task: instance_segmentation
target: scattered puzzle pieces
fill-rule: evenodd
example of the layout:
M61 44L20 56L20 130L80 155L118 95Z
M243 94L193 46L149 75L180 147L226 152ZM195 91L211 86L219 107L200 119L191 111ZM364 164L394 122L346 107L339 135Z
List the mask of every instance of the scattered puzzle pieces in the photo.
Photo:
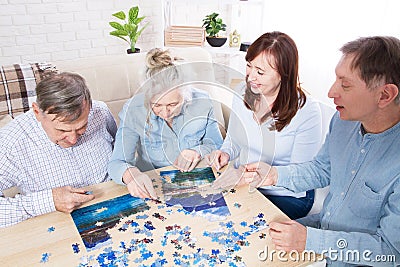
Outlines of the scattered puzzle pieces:
M154 213L153 216L154 217L161 220L161 221L165 221L166 219L167 218L163 216L158 213Z
M76 254L80 252L79 245L78 243L74 243L76 244L72 244L72 248L74 253Z
M239 207L240 209L242 205L238 203L235 202L234 205L234 207L239 209Z
M48 262L49 258L51 255L51 253L43 253L42 256L41 261L39 262L44 263Z

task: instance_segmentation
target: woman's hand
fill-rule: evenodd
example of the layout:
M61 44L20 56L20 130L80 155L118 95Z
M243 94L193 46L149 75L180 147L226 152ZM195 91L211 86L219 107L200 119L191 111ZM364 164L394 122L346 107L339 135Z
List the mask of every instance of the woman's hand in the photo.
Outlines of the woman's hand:
M142 198L146 198L157 199L157 195L155 191L150 177L147 175L141 172L135 167L131 168L129 168L124 172L123 177L123 181L127 186L129 193L133 196Z
M209 154L204 157L208 165L213 167L217 170L219 170L223 167L228 164L230 157L227 153L220 150L214 150Z
M276 185L278 176L276 168L266 163L262 162L256 162L254 163L247 164L243 166L244 170L244 172L243 176L244 180L249 186L253 188L257 188L261 186L265 186Z
M216 179L213 183L211 187L214 189L228 189L236 187L234 186L239 186L245 184L244 180L242 178L243 172L243 168L242 166L237 169L231 166L227 166L229 167L218 177L216 177Z
M180 171L185 172L193 170L201 159L201 156L197 151L189 149L188 149L181 151L180 155L178 156L173 165L180 170Z

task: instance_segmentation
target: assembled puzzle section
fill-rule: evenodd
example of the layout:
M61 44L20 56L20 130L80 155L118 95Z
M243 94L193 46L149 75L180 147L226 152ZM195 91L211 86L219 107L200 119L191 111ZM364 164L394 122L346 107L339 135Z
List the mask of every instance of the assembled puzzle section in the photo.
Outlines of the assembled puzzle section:
M162 181L162 189L165 203L169 206L179 206L181 207L194 216L202 216L208 218L208 220L223 220L230 216L230 212L222 193L211 189L211 185L215 180L214 173L210 167L203 168L196 168L189 172L181 172L177 170L161 171L160 174Z

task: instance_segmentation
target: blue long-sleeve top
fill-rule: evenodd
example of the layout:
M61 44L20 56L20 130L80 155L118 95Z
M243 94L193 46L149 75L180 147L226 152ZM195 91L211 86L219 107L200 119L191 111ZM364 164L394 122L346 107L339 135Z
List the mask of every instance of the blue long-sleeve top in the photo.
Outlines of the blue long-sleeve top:
M348 257L342 257L342 262L334 261L333 266L361 265L382 266L397 266L400 262L400 166L399 161L400 141L400 123L381 133L375 134L368 133L363 134L360 122L341 120L337 112L331 121L329 133L321 150L313 161L296 165L284 166L278 166L278 185L294 191L302 191L314 188L320 188L330 185L330 189L320 214L312 215L301 219L301 223L307 225L307 232L306 249L321 253L325 250L334 249L345 255L357 251L360 255L359 260ZM395 255L395 261L378 262L379 258ZM332 263L332 259L327 258L328 263ZM338 253L332 256L337 259Z
M223 141L217 122L214 117L213 106L207 92L192 88L188 89L191 96L185 102L180 113L173 120L172 127L168 126L165 120L155 115L152 111L147 109L144 104L144 93L136 95L127 101L119 114L120 124L116 135L116 139L113 153L108 166L108 173L115 182L122 184L122 176L126 169L135 165L140 171L147 171L156 168L164 167L172 164L178 156L182 150L189 149L195 150L202 156L220 147Z

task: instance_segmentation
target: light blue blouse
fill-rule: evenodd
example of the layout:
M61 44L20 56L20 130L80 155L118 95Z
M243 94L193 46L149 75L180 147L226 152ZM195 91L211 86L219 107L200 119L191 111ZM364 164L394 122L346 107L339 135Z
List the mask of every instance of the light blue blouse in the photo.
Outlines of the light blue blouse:
M337 112L331 121L330 130L325 143L314 160L303 164L278 167L278 185L298 192L315 188L320 188L330 185L330 191L324 203L322 213L303 218L300 222L311 227L307 227L307 234L306 249L320 253L324 250L336 250L345 255L357 250L360 256L359 261L343 257L343 262L334 262L333 266L361 265L382 266L397 266L400 262L400 166L399 161L400 141L400 123L379 134L362 134L360 122L348 121L341 120ZM373 261L382 256L395 255L396 261L381 262ZM334 257L338 257L340 253L335 253ZM362 256L365 251L367 257ZM338 249L338 243L342 248Z
M234 160L234 166L261 161L273 165L278 166L309 161L316 155L321 146L322 140L322 124L321 111L318 104L312 97L308 96L305 104L296 114L288 125L279 132L275 130L270 130L272 119L260 125L253 118L253 112L246 108L241 97L234 95L232 103L232 108L228 128L228 132L221 149L230 155L230 160ZM275 195L301 197L305 197L305 192L295 193L284 188L274 187L270 186L262 188L270 195Z
M108 166L109 175L116 182L122 184L122 175L128 167L134 166L138 167L141 171L147 171L156 168L164 167L172 164L178 156L182 150L189 149L195 150L202 156L220 147L223 141L217 122L214 117L213 105L207 93L201 90L191 88L189 93L191 94L191 100L186 100L182 108L181 113L174 118L172 128L168 126L164 119L157 116L151 111L149 112L144 105L144 94L139 94L128 100L119 114L120 124L116 135L116 139L113 153Z

